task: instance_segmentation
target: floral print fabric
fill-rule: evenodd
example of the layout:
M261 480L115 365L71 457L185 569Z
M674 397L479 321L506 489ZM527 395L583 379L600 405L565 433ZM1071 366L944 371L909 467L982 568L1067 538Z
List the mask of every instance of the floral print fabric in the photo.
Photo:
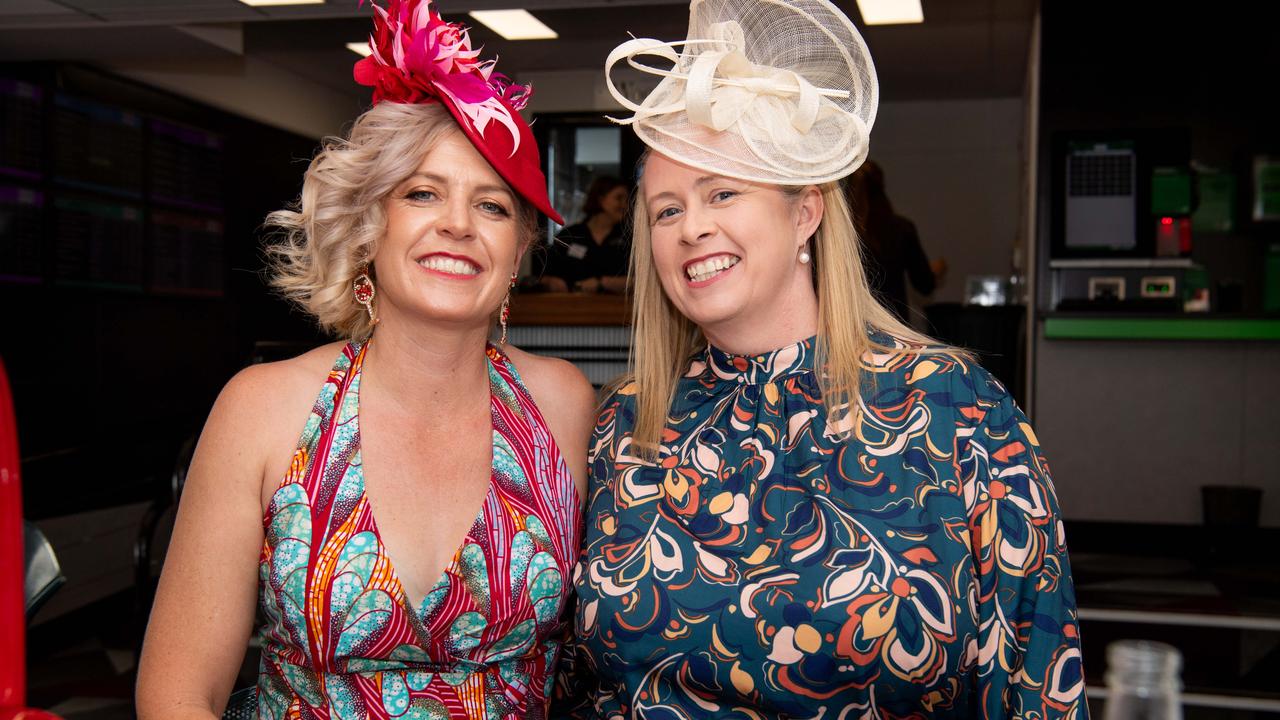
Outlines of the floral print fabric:
M591 444L591 483L583 557L576 574L576 644L567 660L565 712L581 717L628 718L1087 718L1074 596L1062 529L1047 465L1029 423L1003 387L983 369L954 354L923 353L914 348L864 358L866 386L855 408L840 408L829 425L809 340L761 356L735 356L711 348L695 359L678 385L656 463L646 463L631 453L635 386L624 386L604 403ZM894 347L894 339L876 335L875 341Z
M365 491L360 455L359 388L366 343L344 348L315 404L286 478L273 496L265 521L266 538L260 559L260 602L266 621L258 687L258 717L276 720L326 718L543 718L559 647L569 572L577 558L580 515L573 480L541 416L514 369L497 349L488 348L493 450L492 476L484 504L448 567L419 607L411 607L380 538Z

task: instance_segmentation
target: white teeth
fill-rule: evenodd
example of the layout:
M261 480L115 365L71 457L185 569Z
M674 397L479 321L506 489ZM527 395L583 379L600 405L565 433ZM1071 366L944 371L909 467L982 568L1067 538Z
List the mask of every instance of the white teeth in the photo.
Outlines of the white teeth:
M692 282L702 282L735 265L740 261L740 257L729 255L720 255L691 265L686 267L686 272Z
M426 268L452 274L463 275L473 275L478 274L479 269L467 262L441 256L430 256L419 261L420 265Z

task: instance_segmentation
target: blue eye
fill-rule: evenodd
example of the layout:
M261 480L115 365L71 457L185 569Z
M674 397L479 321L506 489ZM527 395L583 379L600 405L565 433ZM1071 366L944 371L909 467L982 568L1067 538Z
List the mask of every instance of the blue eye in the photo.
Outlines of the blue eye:
M657 213L655 217L659 220L669 217L673 216L674 213L678 212L678 209L674 207L667 207Z
M488 213L504 216L508 215L509 213L505 207L498 203L493 201L482 201L479 206L482 210Z
M405 198L413 201L424 202L437 198L434 192L427 190L413 190L406 194Z
M729 199L737 195L736 191L727 190L723 190L715 193L712 200L721 201Z

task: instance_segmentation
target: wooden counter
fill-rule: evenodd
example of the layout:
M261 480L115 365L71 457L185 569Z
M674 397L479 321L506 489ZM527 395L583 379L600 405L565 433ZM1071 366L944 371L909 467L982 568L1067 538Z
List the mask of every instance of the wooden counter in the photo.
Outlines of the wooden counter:
M511 299L509 323L513 326L629 326L631 319L631 310L628 296L621 295L574 293L521 293L512 295Z

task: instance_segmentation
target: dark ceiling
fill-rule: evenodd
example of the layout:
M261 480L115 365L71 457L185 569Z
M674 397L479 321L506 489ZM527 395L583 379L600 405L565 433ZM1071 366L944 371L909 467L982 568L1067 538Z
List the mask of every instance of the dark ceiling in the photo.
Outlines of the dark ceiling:
M343 44L364 39L369 29L368 4L360 8L355 0L331 0L323 5L264 8L251 8L235 0L6 0L0 6L0 61L76 61L107 65L131 62L205 64L209 72L232 71L243 55L270 62L308 80L343 93L362 94L350 79L350 66L357 58ZM837 2L862 29L877 64L883 100L903 100L1008 97L1022 94L1036 0L924 0L925 23L916 25L864 27L853 0ZM512 76L527 72L601 68L608 52L629 34L667 39L684 37L687 3L592 0L532 0L522 4L560 34L559 41L505 41L473 22L472 41L502 58L499 67ZM467 21L466 10L512 6L511 0L445 0L440 6L448 19ZM182 28L231 39L221 46L198 40Z

